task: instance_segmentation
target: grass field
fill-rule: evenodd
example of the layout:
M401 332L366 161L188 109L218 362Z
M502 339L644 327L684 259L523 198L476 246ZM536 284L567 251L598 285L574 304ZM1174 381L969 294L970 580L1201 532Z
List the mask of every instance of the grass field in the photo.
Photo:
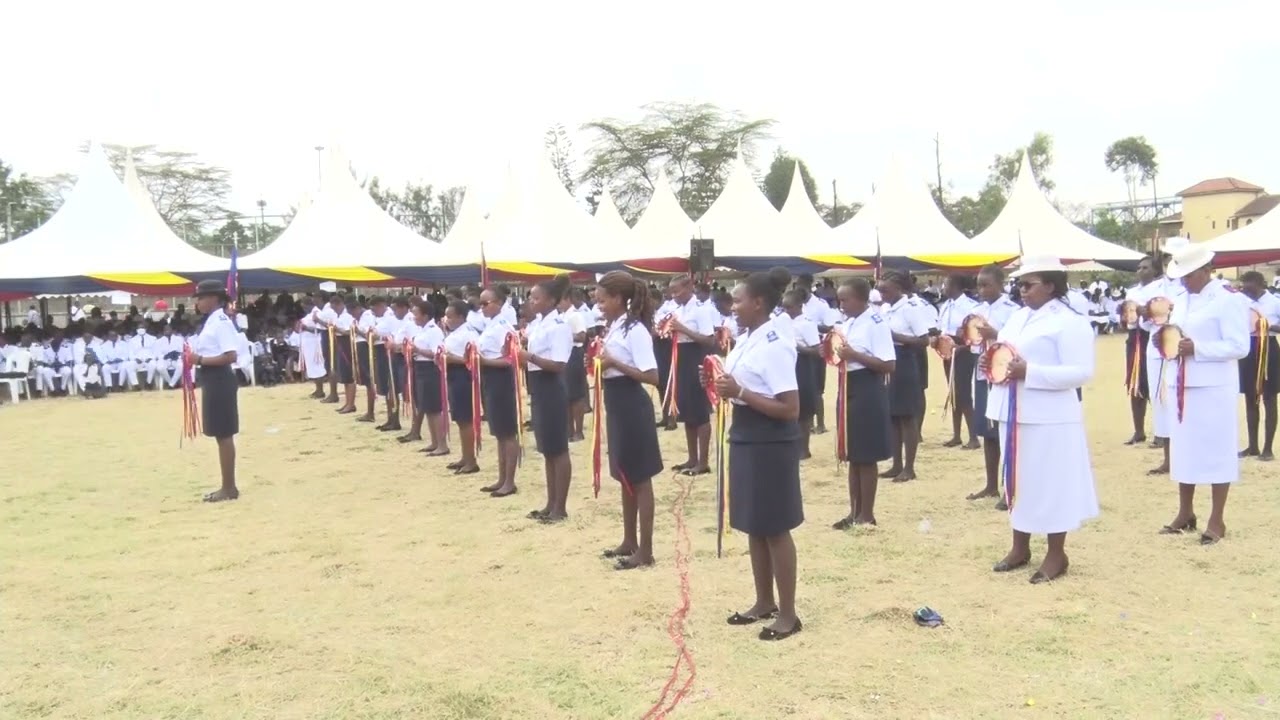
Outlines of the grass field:
M618 488L607 481L599 500L591 499L588 446L574 445L575 482L568 523L546 528L523 518L543 497L538 457L519 472L520 494L498 501L476 491L491 474L455 478L430 460L304 396L308 388L290 386L241 392L240 501L211 507L197 501L216 484L216 446L206 438L178 450L179 400L173 393L37 402L0 408L6 462L0 486L0 718L640 718L656 700L676 658L666 622L679 597L673 557L675 480L659 478L658 567L617 573L598 553L619 540ZM1103 516L1069 539L1071 575L1047 586L1027 584L1044 545L1027 571L997 576L988 569L1008 549L1007 515L963 497L981 485L981 454L939 447L949 434L936 358L918 482L880 486L877 529L839 533L829 526L847 512L844 481L832 462L832 435L819 436L803 472L806 522L796 534L800 563L799 610L806 630L785 643L760 643L754 629L725 626L724 616L752 602L745 538L733 536L725 558L716 559L712 482L698 477L685 509L693 550L687 641L698 671L692 691L671 718L1270 718L1280 715L1279 466L1247 461L1228 508L1228 539L1205 549L1191 536L1156 536L1176 508L1176 490L1166 478L1147 477L1158 451L1125 447L1129 422L1119 338L1099 339L1099 372L1084 397ZM943 613L945 627L917 629L909 614L923 604ZM682 458L682 436L661 434L668 464ZM1200 518L1208 517L1208 492L1197 501ZM481 465L494 467L490 442Z

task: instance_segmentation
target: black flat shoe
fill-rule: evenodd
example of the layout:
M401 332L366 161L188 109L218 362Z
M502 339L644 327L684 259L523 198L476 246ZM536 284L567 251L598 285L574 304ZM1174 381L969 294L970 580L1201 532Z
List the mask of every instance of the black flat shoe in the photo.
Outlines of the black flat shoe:
M548 515L550 512L543 510L534 510L527 513L526 517L527 519L538 520Z
M691 477L711 474L710 468L694 469L696 468L687 468L680 472L681 475Z
M366 423L370 423L374 422L374 418L367 416L361 416L355 419L358 422Z
M693 467L695 464L686 462L685 463L681 463L671 466L671 470L678 472L686 470Z
M854 526L854 519L846 517L838 521L832 525L833 530L844 531Z
M619 571L634 570L654 566L654 561L634 563L627 558L622 558L617 561L614 566L614 570Z
M607 559L612 559L628 557L634 553L629 552L619 551L613 547L602 551L601 553L601 557Z
M405 443L416 442L422 439L419 437L413 437L410 435L404 435L396 438L399 443Z
M798 618L792 630L781 632L768 628L763 628L760 632L758 638L762 641L779 641L784 640L798 633L802 630L803 626L801 621Z
M378 429L383 432L398 431L403 430L399 423L395 423L397 424L380 427Z
M490 493L490 496L494 498L501 498L510 496L516 494L518 491L518 487L514 488L507 492L500 492L496 490Z
M778 612L776 608L760 616L745 615L735 612L726 619L727 624L734 626L741 626L750 625L760 621L774 618Z
M459 470L462 466L462 461L456 461L448 464L445 467L450 470Z
M1029 558L1016 563L1011 564L1003 560L997 563L992 567L992 571L998 573L1004 573L1019 569L1029 564Z

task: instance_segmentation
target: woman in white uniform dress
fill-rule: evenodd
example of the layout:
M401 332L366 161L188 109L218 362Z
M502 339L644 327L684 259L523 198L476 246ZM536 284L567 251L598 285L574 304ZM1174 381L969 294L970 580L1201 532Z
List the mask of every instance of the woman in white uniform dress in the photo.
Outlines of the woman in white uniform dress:
M1005 573L1027 565L1031 560L1030 535L1047 534L1049 548L1038 570L1029 578L1032 583L1048 582L1067 572L1069 562L1065 550L1066 534L1099 513L1081 404L1075 391L1092 377L1094 370L1093 332L1087 318L1068 305L1066 269L1056 257L1027 258L1015 275L1025 307L1015 312L998 334L998 342L1010 344L1018 356L1009 367L1009 381L990 387L986 417L998 423L1007 463L1006 492L1010 497L1010 519L1013 530L1012 548L992 570ZM980 371L985 372L989 364L983 355Z
M1184 302L1174 307L1170 322L1183 332L1173 372L1166 373L1167 393L1175 407L1170 454L1170 475L1179 485L1179 510L1173 521L1160 532L1171 535L1196 528L1193 506L1195 485L1212 485L1212 511L1200 542L1207 545L1222 540L1226 532L1223 515L1230 485L1239 479L1238 424L1235 397L1239 388L1238 361L1250 352L1248 305L1212 277L1213 252L1198 244L1178 252L1168 266L1168 277L1181 280L1187 291ZM1181 399L1183 406L1180 419L1175 408ZM1184 377L1185 388L1177 388L1178 378ZM1186 365L1182 373L1177 372L1176 363Z

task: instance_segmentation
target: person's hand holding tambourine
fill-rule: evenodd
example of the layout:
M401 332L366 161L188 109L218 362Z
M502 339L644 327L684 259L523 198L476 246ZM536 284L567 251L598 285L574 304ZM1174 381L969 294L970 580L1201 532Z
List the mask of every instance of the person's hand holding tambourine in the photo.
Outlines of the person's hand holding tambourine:
M1181 357L1194 357L1195 353L1195 348L1194 341L1189 337L1182 337L1178 344L1178 355Z

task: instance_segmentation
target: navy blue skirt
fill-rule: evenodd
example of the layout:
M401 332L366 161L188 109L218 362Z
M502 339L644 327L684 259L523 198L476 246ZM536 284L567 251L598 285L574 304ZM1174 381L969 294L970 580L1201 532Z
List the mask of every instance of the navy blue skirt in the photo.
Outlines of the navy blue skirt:
M339 383L344 384L354 384L354 370L352 354L352 348L349 336L338 335L334 341L336 345L335 351L337 368L336 376Z
M849 463L857 465L873 464L892 457L889 427L890 417L888 388L884 381L884 376L864 368L847 372L846 422L848 431L848 445Z
M238 394L239 384L233 369L228 365L213 367L201 367L200 372L201 402L201 421L203 434L208 437L219 438L228 438L238 434Z
M664 393L669 380L671 368L671 339L654 338L654 350L658 373L658 387L659 395L665 399ZM670 409L664 407L664 415Z
M1260 345L1258 337L1250 337L1250 354L1238 361L1239 375L1239 389L1241 393L1251 397L1257 394L1257 375L1260 359ZM1267 341L1267 359L1264 371L1263 395L1276 395L1280 390L1280 348L1275 337L1268 336Z
M797 382L797 390L799 398L799 421L801 425L807 427L814 416L817 401L819 397L815 382L814 374L815 368L810 356L799 354L796 361L795 373Z
M987 419L986 412L988 403L989 385L984 379L975 380L973 393L974 398L973 424L975 433L980 437L990 440L1000 440L996 423Z
M473 422L472 401L471 393L472 385L470 372L465 366L454 364L448 364L446 372L448 398L451 418L455 423L466 424Z
M556 373L543 370L528 372L528 384L531 401L531 414L537 452L547 457L556 457L568 451L568 400L560 373Z
M574 347L562 375L568 400L572 402L582 401L587 398L588 386L583 347Z
M664 469L656 428L653 421L654 409L650 394L641 383L631 378L623 376L603 379L604 409L610 474L612 478L633 485L649 482Z
M366 341L358 341L356 345L356 354L359 384L366 387L375 387L374 379L370 362L369 343ZM385 352L382 346L375 346L374 351L380 353Z
M925 395L919 374L921 363L920 356L925 355L923 349L900 345L895 345L895 371L891 374L889 387L890 413L891 417L918 417L924 413Z
M484 408L491 436L501 439L517 436L518 428L517 407L514 386L513 368L506 367L481 367L482 390L484 401Z
M678 343L677 356L677 366L674 370L677 376L676 398L679 414L679 420L687 427L698 427L710 423L710 405L700 381L701 364L706 355L706 350L698 343L694 342Z
M799 427L797 423L773 420L744 405L734 405L729 444L729 524L734 529L751 535L772 536L788 532L804 522L800 480L800 464Z
M389 391L391 362L386 350L385 346L375 345L374 349L376 392L377 395L386 396Z
M414 363L414 399L417 411L429 415L439 414L442 410L442 400L439 371L434 362L420 359L416 359Z

